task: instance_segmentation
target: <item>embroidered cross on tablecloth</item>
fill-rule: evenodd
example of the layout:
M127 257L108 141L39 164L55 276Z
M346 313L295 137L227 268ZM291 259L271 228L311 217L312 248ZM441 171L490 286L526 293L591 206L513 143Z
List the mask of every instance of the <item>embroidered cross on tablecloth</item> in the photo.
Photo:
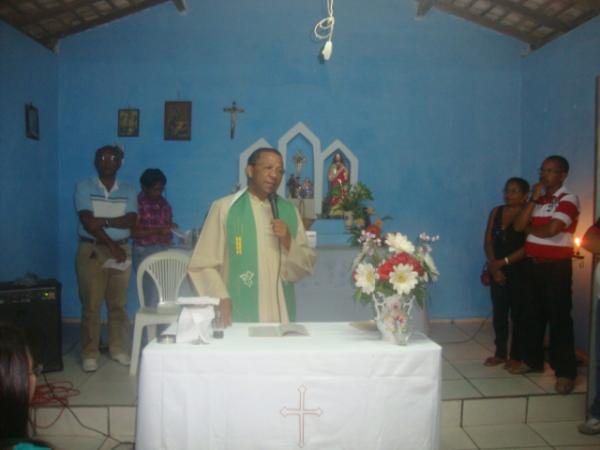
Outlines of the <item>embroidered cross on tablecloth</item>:
M298 408L290 408L286 407L282 408L280 412L282 416L286 417L289 416L294 415L298 416L299 436L298 447L302 448L304 445L304 435L305 415L312 415L321 416L322 412L321 408L309 409L305 407L305 395L307 390L307 386L302 385L298 387L299 397L299 404Z

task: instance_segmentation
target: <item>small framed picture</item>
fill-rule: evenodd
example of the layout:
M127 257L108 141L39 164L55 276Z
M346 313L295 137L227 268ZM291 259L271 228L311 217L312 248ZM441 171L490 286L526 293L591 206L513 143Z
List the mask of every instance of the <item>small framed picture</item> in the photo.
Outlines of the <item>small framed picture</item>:
M30 103L25 106L25 125L26 137L32 139L39 140L39 124L38 109Z
M192 103L188 101L165 101L164 126L164 140L191 140L191 123Z
M135 137L139 136L139 116L140 114L139 109L118 109L118 137Z

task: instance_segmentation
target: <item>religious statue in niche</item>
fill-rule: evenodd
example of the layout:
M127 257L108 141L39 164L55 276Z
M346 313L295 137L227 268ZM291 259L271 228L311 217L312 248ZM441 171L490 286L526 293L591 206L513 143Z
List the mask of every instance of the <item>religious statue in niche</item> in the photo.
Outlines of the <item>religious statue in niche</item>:
M328 171L329 188L328 201L328 215L331 217L338 217L344 215L340 203L347 194L349 185L350 176L342 155L340 152L336 152Z
M313 185L311 181L308 177L305 177L303 182L302 183L299 194L301 198L306 199L310 199L314 198L314 192Z
M286 185L288 192L288 198L292 198L294 199L299 198L299 194L300 188L301 187L300 180L298 176L294 174L290 174L290 176L287 181Z
M294 167L295 171L290 176L286 184L288 191L288 198L296 199L300 198L301 199L314 198L312 181L307 177L305 177L304 181L301 181L301 176L302 170L306 162L306 156L299 150L293 155L292 159L294 163Z

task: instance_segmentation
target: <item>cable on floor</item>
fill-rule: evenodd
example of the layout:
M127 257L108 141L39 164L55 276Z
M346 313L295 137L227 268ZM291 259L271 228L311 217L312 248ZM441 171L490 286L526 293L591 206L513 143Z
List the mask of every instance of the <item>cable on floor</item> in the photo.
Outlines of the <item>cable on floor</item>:
M69 405L69 398L74 397L80 394L79 390L74 388L72 383L67 381L49 382L45 374L41 374L44 380L44 384L38 385L36 389L32 403L33 407L60 406L60 410L56 418L49 424L40 426L37 422L37 415L32 421L30 417L30 423L36 436L37 434L37 429L47 429L54 425L60 418L63 414L65 410L69 411L81 427L88 430L100 434L104 439L101 446L109 439L114 440L117 444L113 449L125 444L133 444L133 442L127 442L119 440L102 431L84 424Z

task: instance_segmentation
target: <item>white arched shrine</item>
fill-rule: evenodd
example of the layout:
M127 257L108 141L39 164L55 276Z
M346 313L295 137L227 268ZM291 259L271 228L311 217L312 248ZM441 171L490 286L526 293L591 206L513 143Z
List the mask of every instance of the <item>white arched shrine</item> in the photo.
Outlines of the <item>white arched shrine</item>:
M313 166L311 176L314 189L314 198L310 203L310 207L305 210L306 217L314 218L320 215L322 211L322 202L329 192L328 179L324 176L326 162L336 152L341 152L350 165L350 183L354 184L358 182L359 166L359 161L351 150L340 139L336 139L322 152L320 139L302 122L298 122L282 135L278 140L278 149L282 155L285 166L287 159L287 154L290 143L300 135L304 138L312 149ZM266 139L260 138L239 155L239 186L244 189L247 184L245 170L248 158L252 152L261 147L272 147ZM278 189L278 194L283 197L287 197L286 192L286 184L284 179ZM284 167L288 172L288 168Z

